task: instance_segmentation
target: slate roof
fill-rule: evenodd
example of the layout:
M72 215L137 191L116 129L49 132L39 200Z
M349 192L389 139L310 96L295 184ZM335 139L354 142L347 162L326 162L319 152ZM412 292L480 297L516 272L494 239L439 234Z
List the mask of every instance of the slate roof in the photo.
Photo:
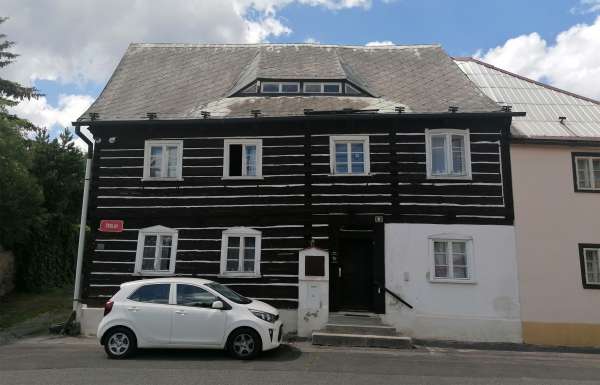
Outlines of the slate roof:
M227 118L250 117L252 109L262 109L262 116L284 116L303 115L304 109L329 110L379 108L381 112L393 112L395 106L404 106L407 112L422 113L447 112L449 106L459 106L461 112L490 112L499 110L499 106L489 98L464 75L450 57L437 45L368 47L296 44L219 45L200 44L131 44L124 55L102 93L79 120L87 121L91 112L99 113L99 120L145 120L148 112L157 113L159 119L199 119L202 111L211 111L211 116ZM308 79L347 80L364 89L370 96L353 97L347 96L314 96L230 97L257 79Z
M513 117L511 131L514 136L535 139L594 140L600 140L600 102L553 87L510 72L473 58L455 58L456 62L465 74L487 95L501 105L511 105L514 112L527 112L525 117ZM562 124L559 120L561 116L566 118Z

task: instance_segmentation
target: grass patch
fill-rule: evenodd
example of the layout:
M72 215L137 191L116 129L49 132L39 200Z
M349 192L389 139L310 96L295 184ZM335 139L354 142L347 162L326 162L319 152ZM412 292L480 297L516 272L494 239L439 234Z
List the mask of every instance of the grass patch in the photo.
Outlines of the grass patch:
M0 329L4 329L15 325L45 313L49 313L51 322L65 321L72 310L72 287L66 287L64 288L50 289L40 293L26 293L14 292L0 298Z

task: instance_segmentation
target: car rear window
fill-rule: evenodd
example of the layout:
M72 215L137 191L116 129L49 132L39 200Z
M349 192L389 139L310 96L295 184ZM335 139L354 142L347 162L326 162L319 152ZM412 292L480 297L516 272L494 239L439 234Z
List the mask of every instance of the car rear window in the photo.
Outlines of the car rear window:
M168 304L169 302L170 284L149 284L141 287L136 290L133 294L129 296L129 299L134 301L141 302L163 304Z

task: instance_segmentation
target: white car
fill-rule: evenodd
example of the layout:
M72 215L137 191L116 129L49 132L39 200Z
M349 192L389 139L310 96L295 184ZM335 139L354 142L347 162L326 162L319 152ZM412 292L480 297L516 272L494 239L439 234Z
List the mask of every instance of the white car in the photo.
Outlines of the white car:
M281 342L283 328L277 309L260 301L249 299L220 284L209 280L189 278L160 278L134 281L122 284L119 291L106 303L103 318L98 327L97 335L108 356L116 359L128 357L138 348L203 348L226 349L235 357L241 359L251 359L262 351L277 348Z

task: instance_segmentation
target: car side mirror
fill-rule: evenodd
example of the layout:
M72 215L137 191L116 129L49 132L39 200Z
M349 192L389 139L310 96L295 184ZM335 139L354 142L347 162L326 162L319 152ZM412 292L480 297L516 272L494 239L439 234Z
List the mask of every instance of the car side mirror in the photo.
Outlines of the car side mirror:
M212 309L223 309L224 307L224 305L222 301L218 300L212 303Z

